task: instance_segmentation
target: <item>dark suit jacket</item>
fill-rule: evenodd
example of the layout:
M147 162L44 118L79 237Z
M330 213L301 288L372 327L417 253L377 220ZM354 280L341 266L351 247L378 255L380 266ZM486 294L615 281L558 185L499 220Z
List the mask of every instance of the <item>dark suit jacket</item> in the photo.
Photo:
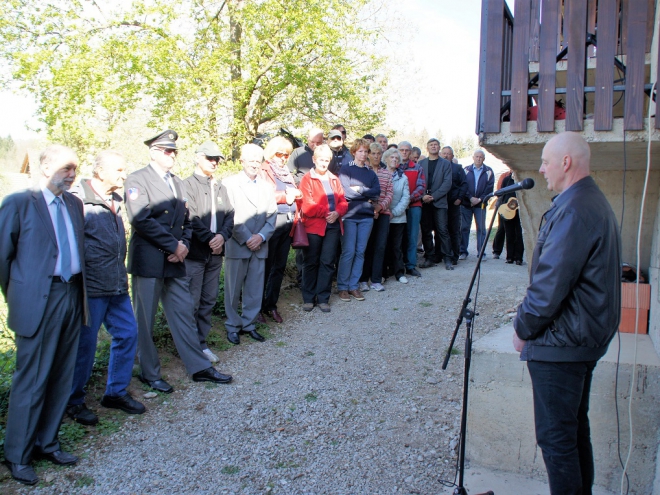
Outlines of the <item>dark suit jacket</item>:
M5 197L0 208L0 286L8 307L8 325L17 335L28 338L34 335L44 317L58 254L57 238L44 196L40 189L34 189L19 192ZM84 282L85 277L84 238L84 218L82 201L65 191L62 196L73 225ZM86 295L83 311L83 321L87 322Z
M187 197L187 203L193 231L190 247L190 251L186 259L208 262L211 255L211 249L208 242L217 234L221 234L226 242L232 237L234 218L234 211L229 200L226 189L218 180L211 195L210 178L201 176L196 173L184 180ZM212 215L212 207L216 213L216 233L210 230Z
M429 160L427 157L418 163L422 168L427 179L427 188L428 192L433 198L433 205L437 208L447 208L447 197L452 185L452 167L449 161L439 157L435 170L432 182L430 182L429 171Z
M161 175L160 175L149 165L129 175L125 182L125 202L128 218L132 228L128 254L128 273L139 276L153 278L182 277L186 275L185 264L167 262L167 257L175 251L180 239L189 249L192 230L185 201L185 189L182 181L176 176L171 177L177 193L176 199Z

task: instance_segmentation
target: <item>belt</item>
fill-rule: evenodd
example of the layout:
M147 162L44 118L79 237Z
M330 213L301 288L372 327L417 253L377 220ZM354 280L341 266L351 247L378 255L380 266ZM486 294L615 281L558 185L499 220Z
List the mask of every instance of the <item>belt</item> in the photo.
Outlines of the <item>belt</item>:
M64 280L61 276L55 274L52 278L52 282L55 283L69 283L67 284L77 283L82 281L82 276L81 272L76 274L72 275L70 279L68 281Z

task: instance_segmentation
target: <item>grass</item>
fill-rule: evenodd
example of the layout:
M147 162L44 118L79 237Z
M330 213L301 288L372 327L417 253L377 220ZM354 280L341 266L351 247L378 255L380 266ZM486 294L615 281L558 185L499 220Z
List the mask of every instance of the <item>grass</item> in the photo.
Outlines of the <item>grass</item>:
M62 445L62 450L69 452L74 451L87 433L85 427L75 422L63 423L60 428L59 433L59 440Z
M92 485L96 482L95 481L93 477L87 475L83 475L77 479L74 484L77 488L81 488Z
M315 402L318 400L318 396L315 392L311 392L305 395L305 400L308 402Z
M428 301L420 301L419 305L423 307L428 307L432 306L432 303Z
M240 470L241 469L237 466L231 465L227 465L222 468L221 471L222 474L230 475L237 474Z

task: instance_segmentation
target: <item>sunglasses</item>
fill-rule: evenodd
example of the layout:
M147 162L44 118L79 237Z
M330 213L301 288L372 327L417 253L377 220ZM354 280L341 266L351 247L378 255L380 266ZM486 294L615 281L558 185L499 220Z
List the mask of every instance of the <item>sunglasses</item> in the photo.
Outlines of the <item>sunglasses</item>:
M213 161L218 162L220 161L220 157L218 156L205 156L208 161Z
M276 156L279 158L287 158L291 155L289 153L285 152L276 152L275 155Z
M158 150L167 155L171 155L170 154L175 156L178 154L178 150L174 149L164 148L157 148Z

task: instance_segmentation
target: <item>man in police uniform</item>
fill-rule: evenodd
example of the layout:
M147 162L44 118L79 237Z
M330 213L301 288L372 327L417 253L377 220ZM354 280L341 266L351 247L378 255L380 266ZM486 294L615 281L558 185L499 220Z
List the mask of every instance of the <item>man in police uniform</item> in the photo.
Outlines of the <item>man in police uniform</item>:
M209 381L217 383L229 383L233 377L215 371L200 345L193 316L194 306L189 287L184 261L188 253L192 231L185 200L185 189L181 180L169 172L175 164L177 132L167 130L143 142L149 147L150 164L128 176L125 185L127 214L132 227L128 256L128 271L132 276L132 284L134 307L138 328L138 354L141 367L140 380L155 390L169 394L174 390L161 376L159 359L153 340L153 328L155 315L160 298L176 346L188 372L194 381Z

